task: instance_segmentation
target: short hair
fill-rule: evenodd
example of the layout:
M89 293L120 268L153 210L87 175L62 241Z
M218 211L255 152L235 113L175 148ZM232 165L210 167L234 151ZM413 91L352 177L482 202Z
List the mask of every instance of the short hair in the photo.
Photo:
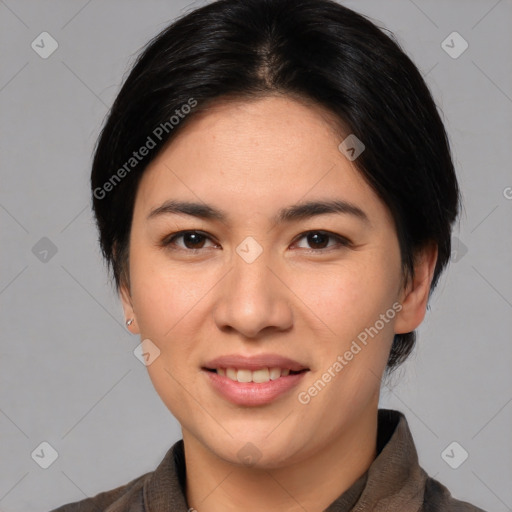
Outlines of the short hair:
M114 101L97 142L91 171L91 190L101 249L118 291L122 283L129 285L128 258L131 222L138 183L148 165L162 148L176 136L198 112L205 111L214 101L232 98L250 100L281 94L315 103L331 112L346 135L353 134L364 143L365 149L353 163L361 175L387 206L393 218L398 238L405 282L414 275L414 256L429 243L436 242L438 254L430 290L430 295L451 255L451 229L459 211L460 195L447 135L433 98L420 72L392 35L388 35L369 19L331 0L218 0L180 17L156 36L143 48ZM414 332L395 334L386 369L391 371L405 360L415 344L416 336ZM148 156L135 158L133 152L146 146Z

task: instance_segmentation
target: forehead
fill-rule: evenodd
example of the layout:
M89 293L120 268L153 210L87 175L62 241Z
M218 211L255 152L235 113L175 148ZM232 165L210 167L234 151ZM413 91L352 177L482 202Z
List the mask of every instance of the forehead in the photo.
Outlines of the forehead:
M262 160L267 154L279 151L287 156L288 162L294 156L303 157L304 149L310 153L311 158L315 158L315 152L311 152L315 145L320 152L333 144L336 148L347 130L332 112L314 102L282 95L272 95L254 99L220 99L192 114L191 119L187 121L187 126L171 141L171 145L176 146L197 137L201 137L197 149L211 152L218 148L225 153L239 147L239 154L243 151L247 159Z
M216 202L222 209L236 211L239 215L267 211L275 215L276 204L291 204L301 200L331 197L353 202L363 202L366 209L375 209L374 214L382 214L383 204L355 167L337 148L345 135L341 133L341 125L336 123L333 115L317 105L304 103L287 97L276 96L247 101L221 101L194 115L147 168L139 186L137 201L146 210L172 197L209 203Z

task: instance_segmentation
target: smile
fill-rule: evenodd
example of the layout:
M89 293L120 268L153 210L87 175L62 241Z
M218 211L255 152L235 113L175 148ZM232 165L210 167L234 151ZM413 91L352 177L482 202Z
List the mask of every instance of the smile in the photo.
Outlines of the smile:
M293 371L276 367L266 368L255 370L229 368L225 369L221 367L216 369L202 369L202 373L207 379L208 384L216 395L233 404L246 407L267 405L282 397L298 386L309 370Z

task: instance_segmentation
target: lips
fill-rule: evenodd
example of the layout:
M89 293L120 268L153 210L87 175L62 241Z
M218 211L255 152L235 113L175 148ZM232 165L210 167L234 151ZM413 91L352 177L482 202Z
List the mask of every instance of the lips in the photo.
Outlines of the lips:
M231 355L219 357L207 362L202 368L214 390L224 398L237 405L252 406L268 404L297 385L302 379L309 368L294 360L273 353L249 357Z

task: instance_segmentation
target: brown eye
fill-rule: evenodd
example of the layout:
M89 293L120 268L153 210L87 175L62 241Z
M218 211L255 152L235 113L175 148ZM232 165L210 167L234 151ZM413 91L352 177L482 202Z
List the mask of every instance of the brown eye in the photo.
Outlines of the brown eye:
M326 234L319 232L308 233L307 238L308 244L310 244L313 249L318 249L325 248L328 244L330 236Z
M209 238L209 237L197 231L184 231L179 233L174 234L167 238L161 243L165 246L176 246L179 248L192 250L197 249L201 249L205 247L205 243ZM182 238L182 243L178 243L176 242Z
M297 240L305 239L309 247L302 247L300 248L310 249L314 251L322 251L322 249L330 248L338 246L346 246L350 245L350 241L347 239L338 235L329 232L323 231L311 231L301 235ZM330 244L330 240L332 240L335 242Z
M184 244L187 248L192 249L202 248L206 239L203 235L193 232L182 235Z

